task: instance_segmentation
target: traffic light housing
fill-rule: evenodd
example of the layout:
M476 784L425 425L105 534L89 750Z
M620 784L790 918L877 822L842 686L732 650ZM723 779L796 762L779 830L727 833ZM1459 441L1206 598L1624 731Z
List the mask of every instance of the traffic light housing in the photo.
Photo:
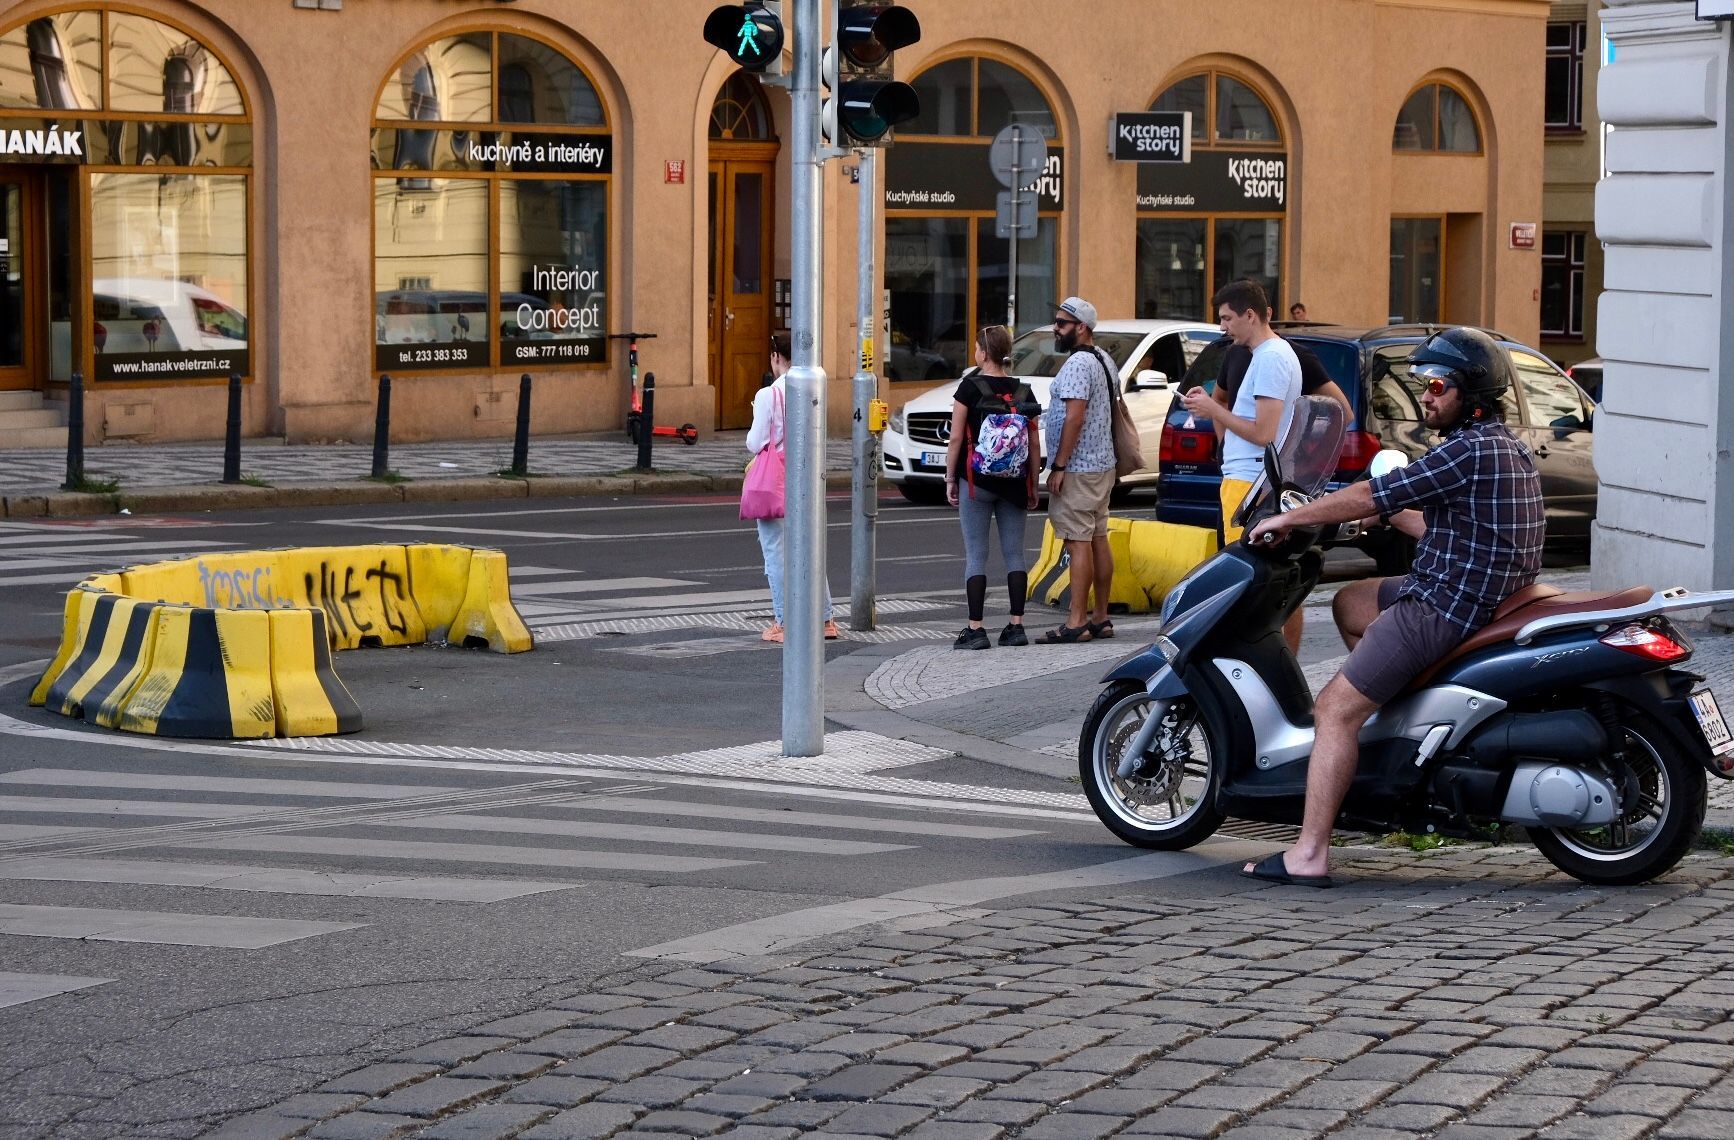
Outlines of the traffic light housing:
M751 0L747 3L719 6L710 13L705 22L703 32L706 42L722 50L740 67L749 71L772 75L782 75L782 50L784 43L784 28L781 16L781 0Z
M882 147L890 145L896 124L914 119L919 112L919 99L914 88L893 78L893 57L896 50L919 42L921 31L918 17L907 7L868 0L841 0L834 28L834 44L825 57L825 79L832 91L824 106L824 128L827 139L835 147Z

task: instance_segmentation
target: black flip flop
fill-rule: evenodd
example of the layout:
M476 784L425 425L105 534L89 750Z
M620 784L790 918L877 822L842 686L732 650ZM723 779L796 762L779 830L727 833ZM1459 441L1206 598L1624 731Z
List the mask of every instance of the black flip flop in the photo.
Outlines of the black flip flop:
M1047 630L1042 636L1037 639L1038 644L1067 644L1083 642L1091 640L1091 631L1088 623L1079 627L1062 626Z
M1243 867L1241 874L1246 877L1283 885L1293 885L1324 889L1332 888L1335 884L1330 876L1296 875L1288 871L1282 852L1277 852L1261 860L1249 870Z

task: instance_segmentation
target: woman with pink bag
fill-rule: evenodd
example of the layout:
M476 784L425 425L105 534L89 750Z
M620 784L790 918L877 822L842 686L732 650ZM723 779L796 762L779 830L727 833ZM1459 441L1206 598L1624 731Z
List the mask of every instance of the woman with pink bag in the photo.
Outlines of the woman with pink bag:
M784 508L782 489L785 385L784 376L791 364L790 343L787 334L773 334L770 362L774 383L763 388L754 397L752 422L745 445L754 456L743 487L741 516L755 520L772 598L773 622L761 635L762 641L783 644ZM840 637L840 630L831 616L833 605L827 576L826 582L824 638L834 641Z

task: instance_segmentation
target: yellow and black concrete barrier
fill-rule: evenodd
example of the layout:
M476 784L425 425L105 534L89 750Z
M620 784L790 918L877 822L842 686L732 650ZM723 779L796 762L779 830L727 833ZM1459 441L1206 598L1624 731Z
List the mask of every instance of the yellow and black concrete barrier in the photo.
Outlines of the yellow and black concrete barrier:
M530 633L509 599L507 560L503 552L448 545L412 544L221 553L143 565L88 578L68 594L60 648L31 695L31 704L109 728L156 735L216 738L323 735L355 731L362 727L361 710L333 669L331 650L438 642L515 654L533 648Z

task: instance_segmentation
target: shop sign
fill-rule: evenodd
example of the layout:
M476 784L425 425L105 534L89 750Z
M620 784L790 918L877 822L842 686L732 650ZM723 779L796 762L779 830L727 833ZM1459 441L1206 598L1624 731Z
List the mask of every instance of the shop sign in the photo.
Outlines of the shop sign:
M608 174L612 172L612 141L609 135L472 135L462 156L476 168L518 173Z
M1537 244L1537 223L1529 222L1515 222L1510 224L1510 245L1512 249L1529 250L1535 249Z
M1141 164L1137 179L1137 210L1144 212L1214 213L1219 212L1275 212L1287 208L1287 161L1285 152L1209 151L1194 152L1189 163Z
M1700 20L1717 20L1734 19L1734 0L1697 0L1696 9L1696 18Z
M7 129L0 124L0 160L15 162L37 162L57 160L83 161L86 156L83 129L74 130L53 126L36 129Z
M1172 112L1115 113L1110 122L1110 153L1116 161L1174 163L1191 162L1191 112Z
M211 378L216 379L226 378L232 373L248 375L250 370L249 353L244 349L213 351L174 351L138 353L111 353L97 352L94 357L94 379L98 381L151 381Z
M502 365L542 363L599 363L607 360L605 322L606 285L602 272L593 266L536 265L531 268L531 294L507 294L502 297L501 314L503 329Z
M489 367L488 343L484 340L434 343L380 344L376 350L376 369L380 371L464 368L485 369Z
M989 143L940 143L900 141L886 152L884 204L889 210L994 212L1001 185L990 164L991 147ZM1050 148L1043 171L1032 186L1041 211L1059 211L1063 205L1063 152L1059 147Z

